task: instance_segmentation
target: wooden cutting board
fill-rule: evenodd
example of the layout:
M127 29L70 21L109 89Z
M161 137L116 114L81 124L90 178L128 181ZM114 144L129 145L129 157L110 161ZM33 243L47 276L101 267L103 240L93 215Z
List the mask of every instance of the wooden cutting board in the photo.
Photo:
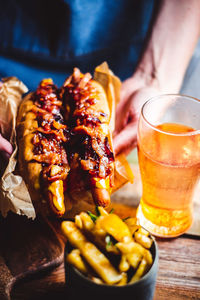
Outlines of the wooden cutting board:
M26 218L26 217L15 215L11 213L5 218L0 217L0 300L6 300L11 299L10 294L13 286L18 284L18 282L28 278L32 278L40 272L59 266L63 262L64 242L59 238L54 229L48 221L41 218L38 218L33 221Z

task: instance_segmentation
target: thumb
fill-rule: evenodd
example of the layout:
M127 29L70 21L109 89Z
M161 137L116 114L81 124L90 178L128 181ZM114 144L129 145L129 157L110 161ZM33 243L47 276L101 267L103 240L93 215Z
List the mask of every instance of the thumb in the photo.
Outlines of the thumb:
M115 155L116 155L123 152L124 154L128 154L129 151L136 147L137 143L137 123L135 122L131 122L121 131L114 137L114 149Z
M0 151L5 152L6 152L5 154L8 158L12 153L13 149L11 144L4 138L3 138L1 134L0 135Z

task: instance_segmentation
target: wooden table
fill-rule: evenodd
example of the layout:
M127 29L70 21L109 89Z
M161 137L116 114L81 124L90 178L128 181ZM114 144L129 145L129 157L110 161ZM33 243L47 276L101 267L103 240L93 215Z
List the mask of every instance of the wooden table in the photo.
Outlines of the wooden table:
M200 299L200 235L199 237L187 234L180 237L172 239L157 239L159 251L159 268L157 280L154 300L179 300L192 299L196 300ZM68 299L65 288L65 283L64 264L62 263L59 267L55 268L51 271L41 273L33 278L27 280L18 284L13 290L11 296L11 300L39 300L50 299L66 300ZM127 185L119 191L113 196L113 205L116 213L123 217L135 215L136 208L141 195L141 185L137 162L133 166L133 172L135 176L135 180L133 185ZM195 210L199 221L200 212L199 192L198 197L197 206ZM55 224L57 234L61 237L58 224Z
M196 239L192 236L182 235L184 236L171 240L162 240L158 241L159 253L159 270L158 274L156 290L155 295L155 300L164 300L168 299L173 300L196 299L194 300L200 299L200 239Z
M173 300L196 299L194 300L200 299L200 238L189 235L184 235L174 239L157 239L159 251L159 269L154 300L164 300L168 299ZM67 296L65 290L65 284L64 265L63 263L52 271L45 274L41 274L33 279L19 284L13 290L11 299L15 300L52 299L66 300ZM113 207L115 207L115 212L120 214L123 216L127 214L126 207L118 204ZM135 209L131 207L131 214L135 214ZM130 209L128 213L130 214Z

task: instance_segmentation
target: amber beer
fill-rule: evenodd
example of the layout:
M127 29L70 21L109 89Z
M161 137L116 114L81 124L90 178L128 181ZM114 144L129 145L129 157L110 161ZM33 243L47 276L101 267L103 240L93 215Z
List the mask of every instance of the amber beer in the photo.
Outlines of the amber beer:
M200 170L200 131L182 123L178 123L181 120L176 115L180 116L182 111L175 113L176 107L175 102L180 102L180 98L176 95L176 100L173 104L173 108L169 110L170 104L166 105L167 98L160 100L164 106L163 108L153 109L151 113L161 115L159 118L153 117L151 121L154 125L149 122L147 113L144 106L139 124L138 135L138 154L143 190L142 196L137 213L140 223L155 235L163 237L170 237L177 236L185 232L192 224L193 195L199 178ZM166 122L159 124L163 120L174 120L171 122ZM200 102L192 100L197 102L200 112ZM185 123L189 120L185 114ZM191 118L188 124L192 125ZM148 115L151 111L149 105ZM181 111L181 105L177 106Z

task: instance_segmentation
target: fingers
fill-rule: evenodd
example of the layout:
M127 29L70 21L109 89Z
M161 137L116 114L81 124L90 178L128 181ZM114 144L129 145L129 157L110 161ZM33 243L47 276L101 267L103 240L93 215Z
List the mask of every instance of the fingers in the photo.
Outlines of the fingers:
M126 126L129 114L129 112L126 106L128 105L122 106L124 105L119 105L121 106L117 107L116 115L115 130L114 135L115 135L120 132L120 130Z
M0 135L0 151L3 152L4 156L8 158L9 158L12 153L13 149L11 144L4 138L3 138L1 134Z
M123 82L121 87L120 96L120 101L117 106L116 111L115 133L115 134L119 132L123 128L126 126L128 118L129 118L129 113L130 99L132 96L134 92L136 87L137 87L137 83L135 82L133 78L129 78Z
M160 94L160 91L151 86L149 87L144 87L135 91L131 94L129 94L129 99L123 99L123 102L118 106L116 116L116 128L114 134L114 146L115 154L122 152L126 153L131 150L136 146L137 128L137 124L141 109L141 108L145 101L154 96Z
M114 137L114 149L115 155L116 155L123 152L124 154L128 154L132 149L136 147L137 143L137 123L135 122L131 122L119 133Z
M123 99L118 105L116 112L116 119L115 130L114 135L116 135L125 127L126 127L129 122L132 122L129 120L132 120L136 118L136 113L133 108L133 102L135 93L132 93L127 99Z

